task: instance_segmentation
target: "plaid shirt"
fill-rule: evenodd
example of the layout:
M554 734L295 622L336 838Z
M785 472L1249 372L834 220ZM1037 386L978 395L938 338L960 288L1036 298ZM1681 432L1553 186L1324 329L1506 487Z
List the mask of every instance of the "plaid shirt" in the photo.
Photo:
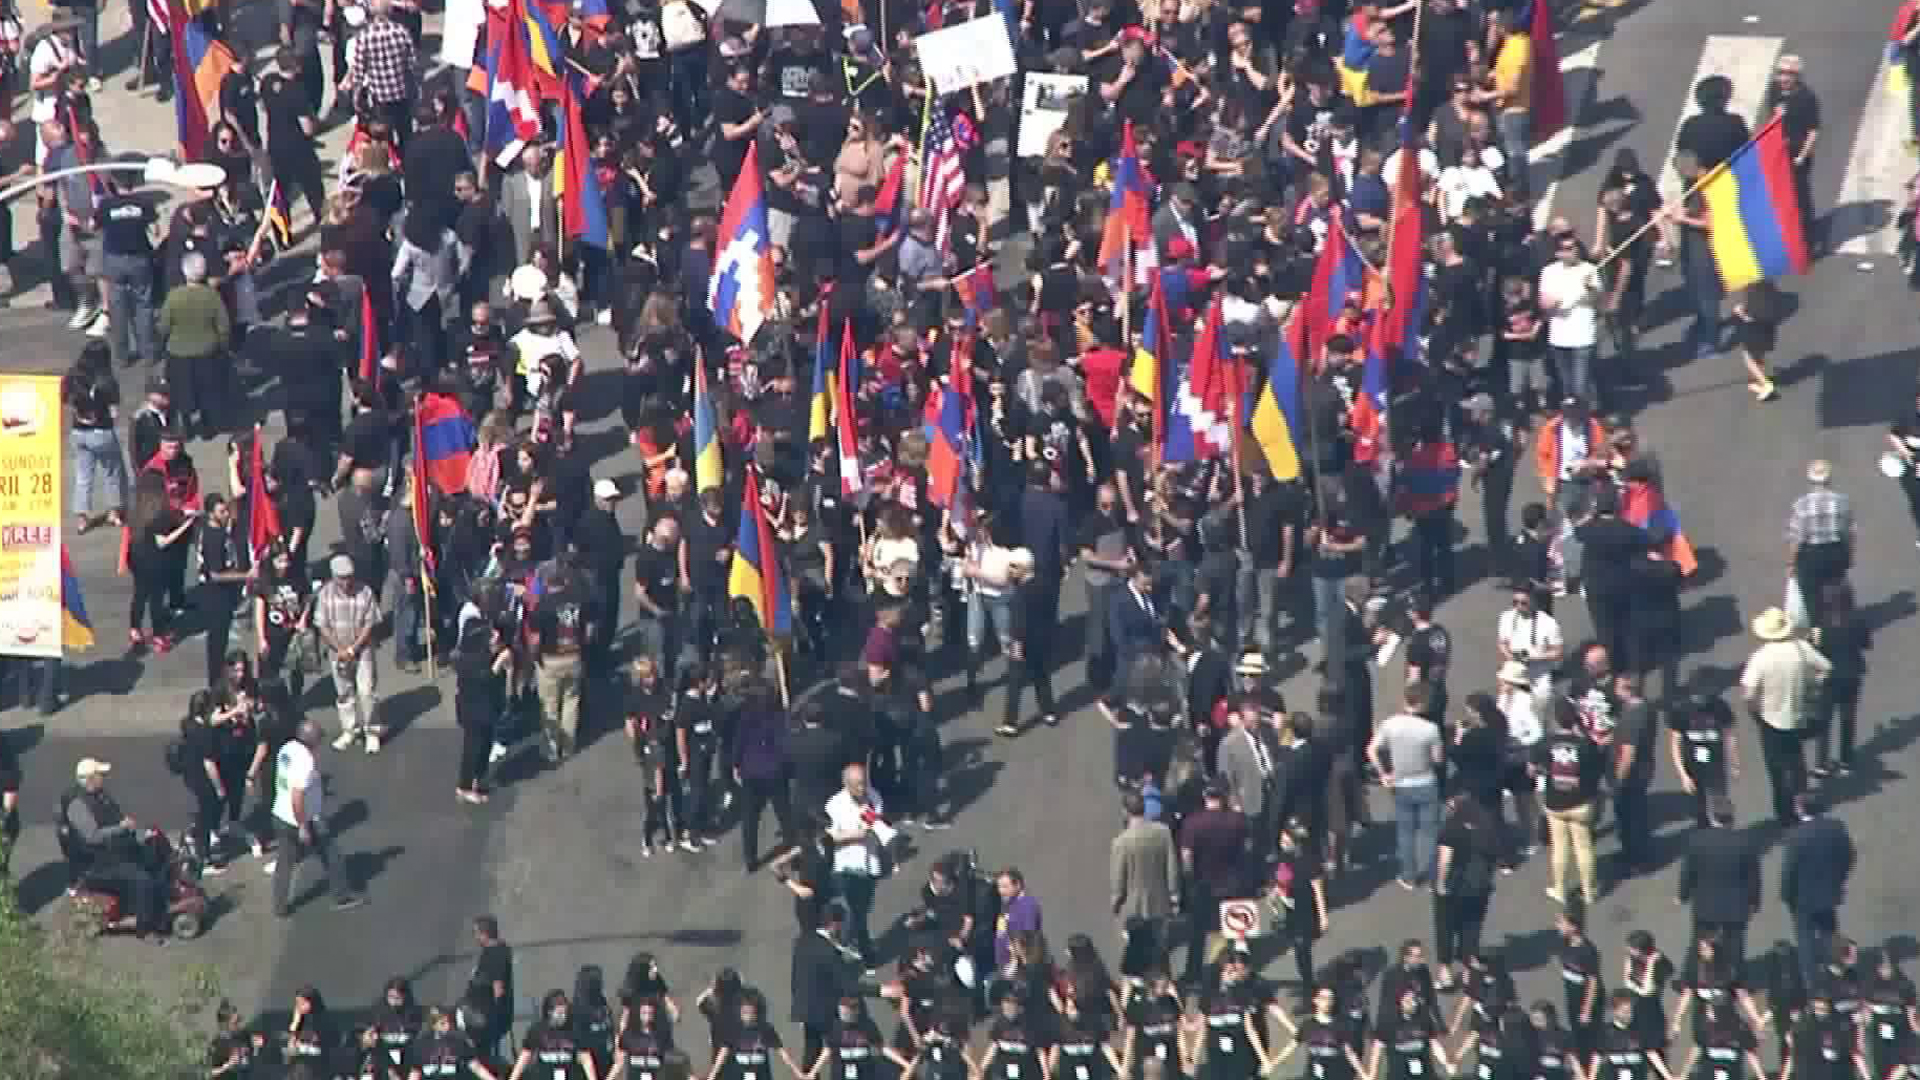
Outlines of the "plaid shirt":
M313 624L329 648L351 644L364 632L378 623L381 610L371 588L358 582L351 593L332 581L318 589L313 614Z
M1795 545L1818 545L1845 542L1850 538L1853 528L1849 496L1824 488L1817 488L1802 495L1794 504L1787 531L1788 542Z
M417 57L411 37L401 25L389 19L376 19L356 34L351 43L348 72L355 85L364 88L376 104L388 104L410 97L413 89Z

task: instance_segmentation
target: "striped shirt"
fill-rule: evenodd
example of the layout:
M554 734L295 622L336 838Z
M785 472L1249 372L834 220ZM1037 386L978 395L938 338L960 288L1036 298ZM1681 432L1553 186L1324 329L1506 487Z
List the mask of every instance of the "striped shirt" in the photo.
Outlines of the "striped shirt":
M1853 522L1849 497L1821 486L1803 494L1794 504L1787 530L1787 538L1790 544L1801 546L1821 545L1845 542L1852 536Z

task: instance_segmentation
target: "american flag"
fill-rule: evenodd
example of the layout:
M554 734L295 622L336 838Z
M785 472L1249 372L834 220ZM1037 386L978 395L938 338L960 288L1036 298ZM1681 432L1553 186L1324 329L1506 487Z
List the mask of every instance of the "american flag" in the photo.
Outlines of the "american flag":
M940 251L944 253L949 248L951 212L963 199L967 187L962 155L977 142L978 134L971 120L965 114L952 114L937 106L924 145L920 205L933 210L936 216L936 240Z
M149 24L154 33L164 35L170 33L171 23L171 16L169 0L145 0Z

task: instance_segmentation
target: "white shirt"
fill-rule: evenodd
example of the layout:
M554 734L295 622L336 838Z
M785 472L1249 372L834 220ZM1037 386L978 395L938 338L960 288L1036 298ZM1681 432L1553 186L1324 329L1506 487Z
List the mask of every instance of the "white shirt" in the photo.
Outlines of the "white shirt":
M274 817L285 824L297 827L305 823L294 815L293 796L296 791L303 793L306 821L317 821L323 818L323 787L314 757L310 749L298 739L291 739L282 746L276 756L275 796L272 811Z
M1550 679L1556 662L1542 658L1543 653L1556 652L1564 646L1561 629L1554 616L1538 609L1525 618L1516 610L1510 608L1500 614L1497 623L1497 639L1509 655L1524 654L1530 677L1538 693L1543 691L1542 683Z
M1555 260L1541 270L1538 292L1543 305L1549 305L1548 344L1559 348L1587 348L1596 345L1598 329L1597 301L1599 282L1595 266L1583 260L1568 265Z
M870 788L864 800L856 800L843 788L827 801L824 808L828 818L829 831L837 834L868 829L874 839L881 839L884 821L876 820L870 824L865 818L869 810L876 815L884 814L882 801L878 793ZM836 872L863 873L877 878L882 872L877 850L871 841L838 842L832 857L832 869Z
M1450 166L1442 171L1437 184L1444 216L1450 221L1461 216L1469 199L1477 196L1497 200L1503 193L1492 168L1482 164L1473 166L1460 165Z
M1423 187L1435 183L1442 173L1437 155L1431 148L1423 147L1417 151L1416 163ZM1390 191L1400 174L1402 151L1396 149L1385 160L1381 175L1386 179Z
M1534 705L1534 695L1529 691L1517 688L1508 688L1499 700L1499 706L1505 718L1509 737L1522 746L1532 746L1540 740L1544 733Z

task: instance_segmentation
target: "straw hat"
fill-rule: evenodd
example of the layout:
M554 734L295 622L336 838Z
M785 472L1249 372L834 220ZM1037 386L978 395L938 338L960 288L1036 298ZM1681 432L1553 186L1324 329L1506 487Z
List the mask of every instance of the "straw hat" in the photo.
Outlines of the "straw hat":
M1753 619L1751 626L1752 632L1759 639L1770 642L1786 640L1792 635L1793 629L1791 622L1785 612L1777 607L1770 607Z

